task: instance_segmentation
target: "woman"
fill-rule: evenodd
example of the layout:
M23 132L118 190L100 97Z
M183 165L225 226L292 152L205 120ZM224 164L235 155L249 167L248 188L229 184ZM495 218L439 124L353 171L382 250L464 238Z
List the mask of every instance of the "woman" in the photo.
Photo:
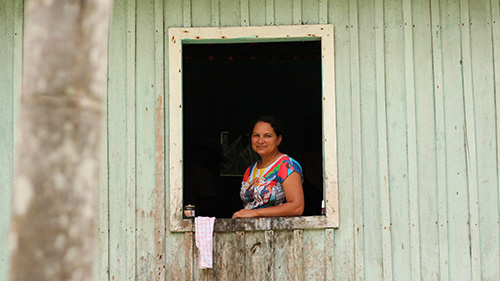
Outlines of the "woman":
M302 169L299 163L287 155L280 152L278 148L282 140L281 129L277 120L272 117L266 116L262 116L254 123L251 141L253 150L260 156L261 160L256 162L247 169L243 178L240 196L244 203L244 208L234 213L232 218L263 217L292 216L298 216L302 214L304 209L304 198L302 184Z

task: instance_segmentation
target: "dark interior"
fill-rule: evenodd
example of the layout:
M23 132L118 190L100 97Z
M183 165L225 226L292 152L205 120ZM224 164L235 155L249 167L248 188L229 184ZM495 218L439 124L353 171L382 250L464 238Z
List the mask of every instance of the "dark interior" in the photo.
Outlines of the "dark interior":
M222 44L183 44L183 109L184 205L195 204L196 216L214 216L220 218L230 218L234 212L242 208L242 202L239 196L241 178L246 168L258 158L249 145L252 121L261 115L273 115L282 121L284 129L283 140L279 150L289 155L300 163L304 173L305 215L320 215L323 194L322 145L322 129L321 44L319 40L299 42L248 43Z

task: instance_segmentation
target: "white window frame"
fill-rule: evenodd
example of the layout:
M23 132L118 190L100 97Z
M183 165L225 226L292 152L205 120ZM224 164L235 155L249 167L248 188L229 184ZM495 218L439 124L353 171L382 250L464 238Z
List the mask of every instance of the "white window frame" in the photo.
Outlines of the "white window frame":
M338 203L337 155L336 116L334 70L334 30L333 25L296 25L292 26L275 26L192 28L168 28L169 98L169 108L168 119L169 129L168 160L169 186L170 232L194 231L194 219L183 219L183 175L182 82L182 44L211 43L275 42L321 40L322 64L322 80L323 152L323 177L326 214L321 216L312 216L236 219L216 219L215 226L215 231L236 231L282 229L315 229L334 228L339 226Z

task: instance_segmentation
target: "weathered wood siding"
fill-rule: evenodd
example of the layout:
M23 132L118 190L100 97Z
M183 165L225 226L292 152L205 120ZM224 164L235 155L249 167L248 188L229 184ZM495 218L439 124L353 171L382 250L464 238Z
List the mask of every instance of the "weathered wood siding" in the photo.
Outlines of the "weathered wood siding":
M14 157L15 135L14 125L16 120L16 114L20 101L22 70L23 3L23 0L0 0L0 280L4 280L7 278L8 264L8 232L10 223Z
M500 138L500 80L500 6L498 0L413 1L398 0L115 0L110 37L107 145L103 146L100 239L100 254L97 268L100 280L467 280L500 280L500 203L499 180ZM165 108L168 108L168 53L165 35L168 27L239 26L313 24L330 23L335 25L336 82L340 227L336 229L314 230L235 232L219 232L215 234L215 269L198 270L198 256L192 233L169 233L168 228L168 161L168 132ZM20 91L21 63L22 1L0 0L0 190L0 281L6 277L7 235L12 175L16 97Z

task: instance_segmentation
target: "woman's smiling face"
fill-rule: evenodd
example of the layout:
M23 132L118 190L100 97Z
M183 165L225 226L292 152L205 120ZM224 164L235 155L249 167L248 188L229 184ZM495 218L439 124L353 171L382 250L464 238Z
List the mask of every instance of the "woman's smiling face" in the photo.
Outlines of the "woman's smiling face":
M282 136L277 136L273 128L269 123L265 122L259 122L255 124L252 135L252 147L254 151L262 157L270 156L273 157L278 150L278 147L282 139Z

